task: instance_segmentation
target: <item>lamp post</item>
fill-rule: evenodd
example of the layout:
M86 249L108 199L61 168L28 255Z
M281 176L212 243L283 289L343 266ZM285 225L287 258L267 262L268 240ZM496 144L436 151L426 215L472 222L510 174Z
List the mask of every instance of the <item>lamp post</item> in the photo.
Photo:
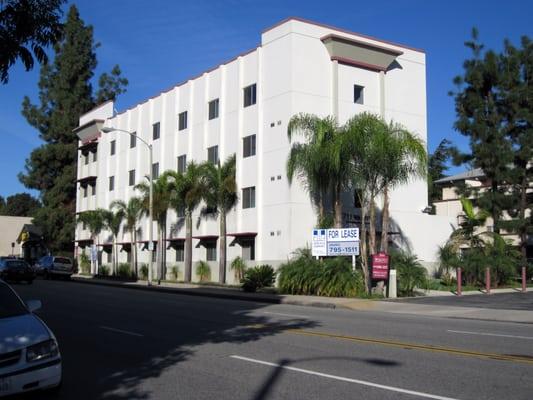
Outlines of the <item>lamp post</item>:
M153 154L152 145L133 133L123 129L108 127L102 127L101 130L102 133L119 132L125 133L131 136L133 136L147 146L149 150L149 245L148 247L150 251L149 263L148 276L148 285L151 285L152 279L152 275L153 265L152 256L153 248L152 250L153 242Z

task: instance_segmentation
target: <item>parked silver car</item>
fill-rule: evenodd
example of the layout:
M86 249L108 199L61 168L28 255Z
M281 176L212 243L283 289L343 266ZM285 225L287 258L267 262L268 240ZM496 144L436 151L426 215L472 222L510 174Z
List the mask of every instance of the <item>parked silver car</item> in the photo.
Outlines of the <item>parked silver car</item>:
M41 302L37 300L28 300L25 304L6 282L0 280L0 397L13 394L22 393L35 390L57 388L61 385L62 371L61 357L56 339L52 332L41 319L32 313L41 307Z
M35 265L35 270L38 275L43 275L45 279L49 279L55 276L62 276L66 278L70 278L73 273L75 273L72 261L68 257L52 256L43 256Z

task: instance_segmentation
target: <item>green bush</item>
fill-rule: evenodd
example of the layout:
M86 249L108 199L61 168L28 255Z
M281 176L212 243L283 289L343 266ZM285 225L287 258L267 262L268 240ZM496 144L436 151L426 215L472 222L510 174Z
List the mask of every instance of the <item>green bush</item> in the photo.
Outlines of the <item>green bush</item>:
M147 280L148 278L148 264L144 263L141 263L140 265L139 272L140 278L143 280Z
M209 264L205 261L198 261L196 265L196 274L199 278L200 282L206 282L210 280L211 270Z
M399 294L405 296L413 296L415 288L421 288L428 289L428 283L427 270L420 263L416 255L411 254L399 251L391 254L392 259L391 262L392 267L397 270Z
M109 276L110 272L110 267L107 265L101 265L99 268L99 275L104 276Z
M316 295L336 297L354 297L364 292L364 285L362 276L360 272L352 270L351 261L344 257L329 258L324 260L317 260L313 258L309 249L300 249L296 252L295 257L280 267L278 285L281 292L289 294L310 295Z
M268 265L260 265L246 270L242 282L242 287L244 291L249 292L255 292L259 289L265 287L269 287L273 286L275 282L275 278L276 274L272 266Z
M247 268L247 266L244 260L239 256L232 261L230 265L230 269L234 271L235 276L235 280L236 282L240 282L243 280L245 272Z
M80 255L80 265L81 273L84 274L90 274L91 263L88 255L84 252L83 251Z
M179 270L178 266L172 266L170 270L171 275L173 279L173 280L177 281L178 279L179 274Z
M119 277L123 277L128 278L132 276L131 269L131 267L129 263L119 263L118 267L117 274Z

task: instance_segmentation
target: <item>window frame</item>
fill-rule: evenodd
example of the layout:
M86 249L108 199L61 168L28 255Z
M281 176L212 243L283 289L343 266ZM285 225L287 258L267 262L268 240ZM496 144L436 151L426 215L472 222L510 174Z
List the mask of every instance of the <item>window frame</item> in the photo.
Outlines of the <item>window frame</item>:
M159 178L159 162L156 162L152 164L152 179L155 180Z
M244 108L255 105L257 102L257 83L253 83L243 88L243 108ZM249 89L250 93L248 95L247 92Z
M219 97L208 102L208 120L211 120L219 118Z
M215 241L213 242L209 242L205 243L206 255L206 261L217 261L217 242Z
M213 145L215 146L208 147L207 150L207 161L213 163L211 164L217 165L219 161L218 145ZM212 151L216 151L216 159L217 160L213 161L210 156Z
M178 131L186 130L188 126L188 111L186 110L178 114Z
M131 188L131 186L135 186L135 182L136 176L135 169L133 169L128 171L128 184Z
M254 133L253 135L249 135L245 137L243 137L243 158L252 157L256 155L256 136ZM247 154L247 150L248 148L248 152ZM248 141L248 146L247 144Z
M109 192L115 191L114 190L114 180L115 176L109 176Z
M182 154L177 157L177 172L180 173L184 173L186 172L187 164L187 156L186 154ZM180 168L182 159L183 161L183 168Z
M110 156L114 156L116 153L116 139L110 141Z
M242 208L244 209L255 208L256 206L256 187L254 186L250 186L252 187L248 187L242 188Z
M354 104L364 104L364 91L365 87L361 85L354 84L353 100ZM359 94L357 97L357 92L359 89Z
M160 139L160 122L155 122L157 123L152 124L152 140L154 141Z
M133 132L132 133L130 136L130 149L136 147L137 137L137 131Z

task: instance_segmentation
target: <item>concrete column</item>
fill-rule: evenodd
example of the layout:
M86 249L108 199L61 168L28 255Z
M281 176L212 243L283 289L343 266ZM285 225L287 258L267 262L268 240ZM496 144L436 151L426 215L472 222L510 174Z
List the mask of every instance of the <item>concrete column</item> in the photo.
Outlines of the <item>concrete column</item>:
M389 274L389 298L396 298L397 296L397 271L394 269L390 269Z
M338 85L338 62L339 61L335 60L332 63L332 114L337 121L338 121L339 117L339 107Z
M380 71L379 76L380 97L380 115L384 120L385 118L385 73L384 71Z

